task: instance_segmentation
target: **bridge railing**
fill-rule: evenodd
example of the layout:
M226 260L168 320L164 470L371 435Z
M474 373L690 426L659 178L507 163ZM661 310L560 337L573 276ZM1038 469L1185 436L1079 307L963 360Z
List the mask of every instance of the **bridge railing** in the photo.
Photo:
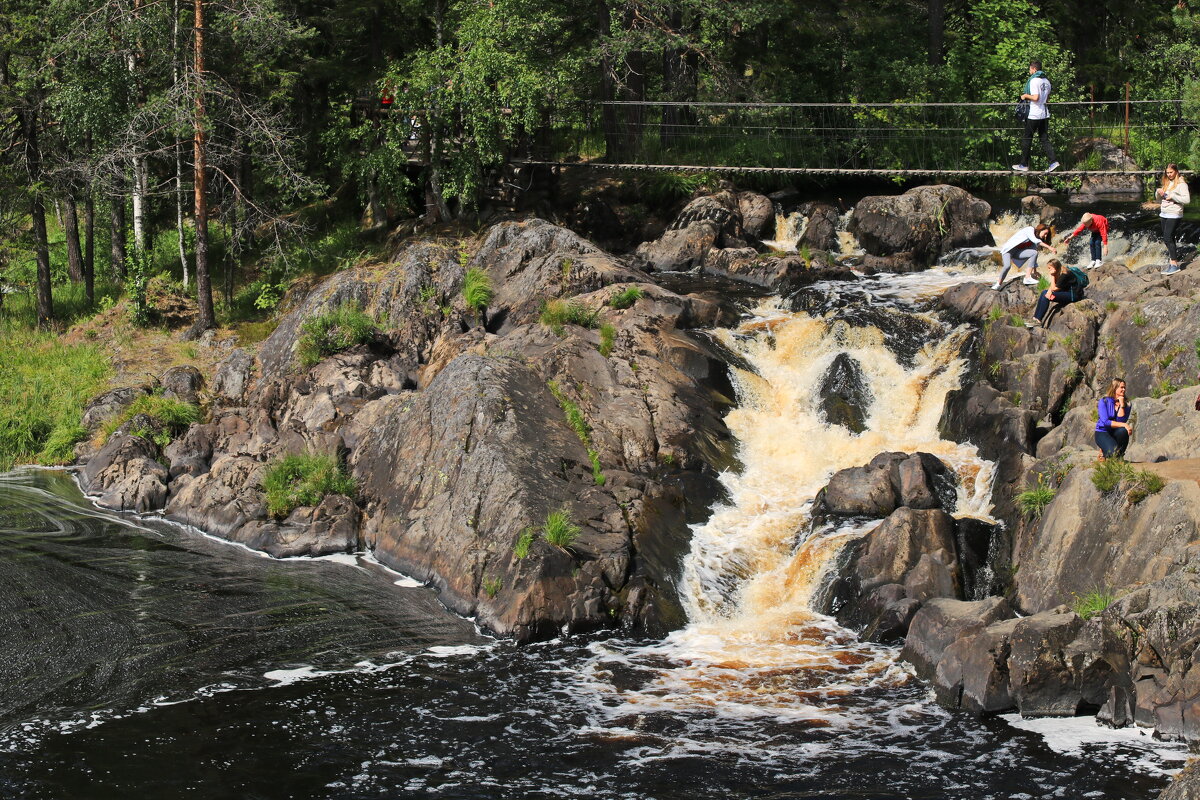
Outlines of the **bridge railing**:
M538 157L559 160L571 156L619 164L802 169L833 171L977 171L1006 170L1019 159L1023 125L1013 117L1013 103L686 103L617 101L597 104L588 109L586 128L545 142ZM1183 117L1181 100L1051 102L1050 129L1053 143L1066 169L1139 171L1161 169L1164 163L1183 159L1198 128ZM1043 158L1038 140L1032 142L1035 164Z

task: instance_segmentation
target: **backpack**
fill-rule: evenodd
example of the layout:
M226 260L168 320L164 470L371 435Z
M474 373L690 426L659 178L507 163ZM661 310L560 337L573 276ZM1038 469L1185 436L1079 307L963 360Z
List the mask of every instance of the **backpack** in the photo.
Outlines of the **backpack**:
M1068 268L1075 280L1075 287L1072 293L1079 300L1083 295L1083 290L1089 285L1090 281L1089 276L1082 268L1073 266Z
M1017 121L1025 122L1028 118L1030 107L1030 100L1023 99L1016 102L1014 109L1014 116Z

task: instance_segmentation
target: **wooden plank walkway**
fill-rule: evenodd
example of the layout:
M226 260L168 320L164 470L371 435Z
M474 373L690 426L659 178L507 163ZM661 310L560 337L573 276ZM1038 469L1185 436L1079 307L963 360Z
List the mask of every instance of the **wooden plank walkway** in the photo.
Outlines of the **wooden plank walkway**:
M510 164L558 167L585 167L602 170L621 171L712 172L724 173L843 176L900 176L923 177L948 176L955 177L1044 176L1048 175L1069 177L1082 176L1126 176L1155 177L1161 175L1160 171L1055 170L1051 173L1032 169L1027 172L1007 170L915 169L866 169L844 168L775 167L705 166L698 165L632 164L585 161L571 162L527 160L512 160Z

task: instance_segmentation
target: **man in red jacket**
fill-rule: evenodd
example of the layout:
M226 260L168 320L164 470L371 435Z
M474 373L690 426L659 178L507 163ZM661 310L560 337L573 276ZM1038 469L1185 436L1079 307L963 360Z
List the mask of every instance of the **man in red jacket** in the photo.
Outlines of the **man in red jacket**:
M1108 231L1109 225L1106 217L1091 213L1085 213L1082 217L1078 227L1063 238L1064 243L1085 230L1091 231L1090 249L1092 262L1086 268L1093 269L1101 265L1103 259L1108 253Z

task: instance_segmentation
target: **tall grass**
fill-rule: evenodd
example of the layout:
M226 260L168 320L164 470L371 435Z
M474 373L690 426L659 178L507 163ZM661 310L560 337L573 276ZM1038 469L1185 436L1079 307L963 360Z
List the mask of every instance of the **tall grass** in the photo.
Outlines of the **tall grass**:
M8 470L16 463L64 463L72 459L72 446L85 435L79 423L84 404L103 389L111 371L104 353L94 345L69 346L64 344L54 335L30 330L9 320L0 320L0 470Z
M466 306L477 314L487 308L493 297L494 293L490 277L485 271L477 268L467 270L462 287L462 295Z
M377 330L376 321L353 304L344 304L327 312L305 321L301 327L301 335L296 348L301 365L306 368L312 367L324 358L370 340Z
M565 335L565 325L570 324L590 329L596 329L600 324L600 310L589 307L585 303L576 300L566 301L558 299L543 302L540 312L540 321L552 329L556 335L561 336Z
M563 549L568 549L581 532L581 528L572 521L570 513L565 507L548 513L542 529L543 535L547 542Z
M186 430L188 426L200 420L201 416L200 410L196 405L157 394L150 394L139 397L120 413L104 423L101 430L106 438L123 424L137 415L146 415L163 426L163 432L155 437L156 443L163 448L174 438Z
M262 482L269 514L277 518L285 517L298 506L317 506L327 494L340 494L353 497L357 488L354 479L346 474L337 459L330 455L306 453L287 455L274 461L268 467Z

